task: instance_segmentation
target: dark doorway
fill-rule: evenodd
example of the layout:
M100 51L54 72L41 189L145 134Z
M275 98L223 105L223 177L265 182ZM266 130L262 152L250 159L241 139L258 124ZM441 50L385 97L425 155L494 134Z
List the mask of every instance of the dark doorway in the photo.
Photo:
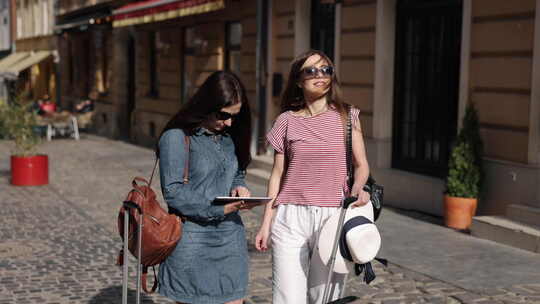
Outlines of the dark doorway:
M396 168L428 175L442 177L446 173L450 147L456 134L459 91L459 80L462 10L462 0L400 0L397 5L396 16L396 32L395 77L393 132L393 149L392 166Z
M133 37L129 37L127 41L127 57L128 61L127 72L127 89L125 109L125 124L121 131L122 139L129 140L131 139L132 114L134 110L135 106L135 82L136 80L135 75L136 59L135 40Z
M312 0L311 7L311 48L317 50L323 51L331 60L334 60L335 27L335 3L323 3L319 0Z

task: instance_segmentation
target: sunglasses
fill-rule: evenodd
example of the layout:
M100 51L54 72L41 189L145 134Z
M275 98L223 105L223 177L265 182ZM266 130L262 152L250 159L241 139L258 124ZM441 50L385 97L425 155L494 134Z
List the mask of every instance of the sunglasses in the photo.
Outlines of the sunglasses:
M324 76L332 76L334 72L334 71L333 67L329 66L324 66L320 68L318 68L313 66L311 67L307 67L301 70L301 72L304 76L309 77L315 77L317 76L319 72Z
M221 111L217 112L216 111L216 116L218 120L223 120L234 119L239 114L232 114L227 112Z

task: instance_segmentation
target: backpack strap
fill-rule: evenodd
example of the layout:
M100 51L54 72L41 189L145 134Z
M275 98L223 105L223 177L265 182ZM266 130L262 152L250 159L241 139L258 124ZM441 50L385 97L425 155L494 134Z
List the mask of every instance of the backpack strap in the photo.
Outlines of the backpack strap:
M186 157L185 158L185 162L184 171L183 180L185 184L189 183L189 155L190 141L190 137L188 136L184 136L185 144L185 153Z
M183 182L187 184L188 182L189 184L189 155L190 141L190 137L186 135L184 138L185 146L184 144L185 155L186 155L184 168L183 177ZM155 171L157 167L159 156L156 158L154 166L149 180L148 185L151 186Z

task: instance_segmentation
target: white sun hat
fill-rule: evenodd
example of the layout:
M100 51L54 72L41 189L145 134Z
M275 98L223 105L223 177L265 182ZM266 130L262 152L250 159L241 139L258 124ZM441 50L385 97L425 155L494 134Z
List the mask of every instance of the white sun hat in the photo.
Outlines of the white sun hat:
M378 230L373 221L374 216L371 202L369 202L362 206L353 208L349 207L346 211L345 219L336 256L334 268L334 272L345 274L353 270L355 264L364 264L374 260L381 246L381 238ZM329 265L337 229L340 213L339 211L327 220L323 227L318 240L318 251L321 259L325 265Z

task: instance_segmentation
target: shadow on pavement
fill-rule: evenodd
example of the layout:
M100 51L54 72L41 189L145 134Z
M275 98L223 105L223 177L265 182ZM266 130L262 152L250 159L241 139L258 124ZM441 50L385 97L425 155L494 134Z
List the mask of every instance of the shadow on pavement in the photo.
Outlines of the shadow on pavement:
M8 170L0 170L0 177L9 177L10 175L10 171Z
M402 209L394 207L386 206L383 205L383 209L381 213L381 217L384 216L385 209L396 213L402 215L418 220L433 224L435 225L444 226L444 221L443 217L441 217L421 212L412 210Z
M100 292L93 297L87 304L118 304L122 303L122 286L111 286L98 291ZM148 304L157 304L157 302L147 296L142 291L141 296L141 303ZM136 299L136 290L128 289L128 303L135 303Z

